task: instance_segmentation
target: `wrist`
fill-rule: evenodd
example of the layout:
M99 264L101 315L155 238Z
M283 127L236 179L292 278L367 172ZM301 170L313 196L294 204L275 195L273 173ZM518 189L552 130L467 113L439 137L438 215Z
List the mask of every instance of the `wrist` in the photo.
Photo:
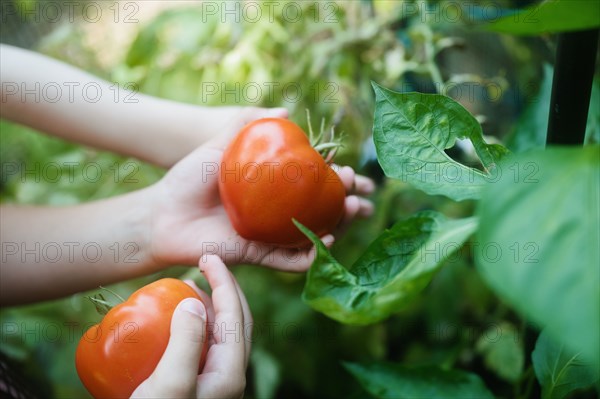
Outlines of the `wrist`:
M146 228L147 234L146 241L147 253L149 262L156 271L160 270L170 266L192 264L198 260L191 260L187 259L185 254L189 248L185 248L185 244L176 240L175 236L179 235L181 222L178 216L180 211L175 203L173 196L173 190L164 178L144 190L147 203Z
M144 266L146 273L153 273L163 269L169 265L159 254L157 241L155 235L155 228L159 204L160 195L158 195L159 187L155 184L132 193L131 203L131 207L137 209L136 222L133 223L133 234L137 239L139 247L140 261Z

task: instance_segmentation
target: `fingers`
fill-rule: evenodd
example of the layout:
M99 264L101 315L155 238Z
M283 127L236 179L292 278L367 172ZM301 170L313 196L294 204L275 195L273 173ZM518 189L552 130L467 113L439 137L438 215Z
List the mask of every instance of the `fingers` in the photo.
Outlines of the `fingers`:
M147 380L138 387L132 396L138 398L145 397L164 398L183 397L192 397L196 392L198 368L202 350L206 337L206 324L207 316L205 308L201 301L194 298L188 298L179 303L172 317L169 342L165 351L155 370Z
M215 319L215 314L214 309L210 295L203 291L191 280L184 280L184 282L190 286L200 297L206 309L207 315L207 323L211 326ZM215 343L211 341L213 337L209 337L209 344Z
M341 221L339 225L341 226L345 226L351 223L355 218L360 211L361 204L359 197L352 195L346 197L345 202L345 211Z
M350 226L353 221L357 218L365 218L370 216L373 214L374 208L373 204L369 200L353 195L348 195L345 200L345 210L341 220L336 229L335 234L338 236L343 235Z
M238 290L235 280L219 257L212 255L202 256L199 265L212 289L212 301L215 312L215 323L209 328L214 336L215 344L209 348L206 365L198 379L197 397L238 397L242 395L245 387L246 353L247 338L245 328L245 314L249 313L249 309L245 310L242 302L246 303L245 299Z
M354 170L351 167L345 166L338 169L338 174L345 188L347 193L345 214L340 224L342 231L355 218L365 218L371 216L375 210L372 202L366 199L361 197L362 196L371 194L375 189L375 185L372 180L364 176L355 174Z
M345 200L345 213L342 219L341 225L347 222L351 222L355 217L364 218L371 216L374 211L374 207L372 202L364 198L353 195L348 195Z
M368 195L372 194L375 190L375 184L373 180L365 176L359 175L355 175L355 193L359 195Z
M263 110L265 111L263 115L259 117L268 117L279 118L283 118L287 119L289 117L289 113L287 109L285 108L279 107L281 108L273 108Z
M255 120L263 118L288 118L289 114L287 109L282 107L274 108L244 107L241 113L240 117L240 121L244 124L248 123Z
M279 270L290 272L304 272L309 269L316 255L316 247L312 246L311 248L298 250L299 249L283 248L276 247L271 249L262 260L258 263L264 266L270 267ZM320 239L328 248L332 246L335 240L333 235L326 235Z
M232 275L232 278L236 288L242 309L243 314L244 336L246 338L245 351L245 367L247 368L248 363L251 349L251 340L253 325L253 319L248 302L236 279Z
M357 175L351 167L347 166L341 167L338 166L335 168L343 184L346 189L347 194L354 194L363 196L372 194L375 189L375 183L370 178L361 175Z

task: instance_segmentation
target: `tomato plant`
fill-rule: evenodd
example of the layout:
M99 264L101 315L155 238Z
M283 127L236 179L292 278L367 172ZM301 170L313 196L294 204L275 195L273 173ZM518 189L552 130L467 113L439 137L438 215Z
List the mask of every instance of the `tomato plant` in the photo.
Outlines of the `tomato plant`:
M581 51L579 34L565 48L554 39L566 31L580 32L600 27L596 1L582 0L474 2L365 0L350 2L298 2L298 19L291 24L288 9L258 2L263 19L233 18L197 5L170 8L144 24L127 50L110 40L88 40L95 32L70 24L80 35L61 34L39 44L39 50L91 70L106 66L102 73L123 84L135 83L141 92L193 104L214 105L286 106L292 120L299 120L307 107L316 118L332 118L347 137L337 160L380 182L372 198L377 212L371 219L355 222L330 250L318 245L318 261L309 272L301 303L304 276L275 273L268 269L239 267L234 271L253 309L255 325L246 397L269 399L279 397L420 397L589 398L598 396L599 256L598 217L598 148L588 144L600 143L600 70L596 66L584 148L557 149L549 140L549 109L567 125L556 132L579 141L574 117L566 115L567 107L586 111L585 95L553 90L553 77L562 67L550 58L562 46L567 66L577 67L598 53ZM60 205L99 199L146 186L164 174L147 164L74 145L1 121L2 199L7 202ZM81 332L75 325L74 344L64 323L89 321L92 309L79 294L62 301L0 310L0 351L43 375L40 383L28 381L30 386L48 388L40 397L85 397L72 358ZM114 286L116 292L129 292L149 282L151 277ZM570 73L574 80L563 79L569 89L586 84L582 73ZM90 162L103 169L98 181L91 183ZM136 167L135 185L122 177ZM29 183L37 164L42 182ZM62 179L53 179L56 160L61 167ZM513 8L526 3L532 6L521 11ZM55 326L61 327L62 336L54 336ZM126 59L105 56L126 53ZM500 142L513 153L506 156ZM370 81L379 83L373 92Z
M169 278L165 278L145 286L133 293L127 301L112 308L100 323L91 327L82 337L76 350L76 367L80 378L87 389L95 397L129 397L138 385L150 376L166 349L170 335L171 317L177 305L186 298L201 299L192 288L180 280ZM208 348L208 341L205 341L199 371L202 367Z
M245 126L225 150L220 171L219 188L222 201L234 228L244 238L265 243L293 247L304 246L310 242L292 222L293 217L320 236L331 233L341 219L344 209L345 189L339 177L315 149L302 129L289 120L277 118L264 118L252 122Z

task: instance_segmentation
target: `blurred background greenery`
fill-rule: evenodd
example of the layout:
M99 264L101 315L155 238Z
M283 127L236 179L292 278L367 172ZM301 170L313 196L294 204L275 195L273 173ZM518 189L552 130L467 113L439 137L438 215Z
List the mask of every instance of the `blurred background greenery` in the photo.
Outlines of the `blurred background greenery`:
M548 76L555 46L552 37L520 38L478 31L472 27L489 5L512 7L528 4L524 1L478 1L458 18L442 7L453 2L389 1L279 2L296 6L287 14L275 11L269 19L265 3L259 3L264 16L255 21L252 14L239 18L208 13L200 2L182 1L122 2L78 2L71 22L66 14L57 22L29 19L23 10L44 6L45 1L11 1L17 12L11 14L3 1L2 42L29 48L68 62L108 80L137 86L141 92L188 103L214 105L286 106L292 120L306 128L305 108L310 110L314 122L324 119L345 135L345 145L336 160L374 178L379 184L373 199L378 209L372 219L357 222L334 246L333 253L344 264L351 264L375 237L394 222L418 210L437 209L454 218L472 214L473 204L428 196L400 182L386 181L379 170L371 141L374 102L370 81L398 90L438 91L454 97L482 121L485 134L519 151L542 145L544 139L531 134L544 125L549 101ZM256 322L246 398L361 397L366 395L339 363L345 361L390 360L412 365L450 365L478 372L492 391L506 398L531 393L533 373L521 373L531 366L524 349L532 350L527 324L496 298L478 278L466 247L464 255L446 265L420 297L389 320L367 327L343 326L315 312L300 300L305 275L281 273L254 266L240 266L233 269L251 305ZM67 205L108 197L152 184L162 176L162 170L139 161L68 143L2 120L1 127L1 199L3 203ZM85 326L101 318L85 297L89 292L56 301L1 310L2 326L1 349L33 377L44 396L79 398L87 396L74 368L74 350ZM60 178L22 179L3 166L10 164L32 169L54 162L60 166L69 161L79 163L72 174L64 169ZM194 271L177 266L165 272L109 287L124 297L143 285L165 275L199 278ZM492 355L478 342L491 325L501 325L515 336ZM104 171L98 181L85 181L83 168L94 161ZM100 7L104 16L93 23L80 16L88 3ZM134 182L113 179L115 166L125 175L132 162L138 167ZM452 156L469 163L469 147L453 149ZM598 112L591 113L592 139L598 135ZM406 12L433 7L431 12ZM238 93L223 96L223 88Z

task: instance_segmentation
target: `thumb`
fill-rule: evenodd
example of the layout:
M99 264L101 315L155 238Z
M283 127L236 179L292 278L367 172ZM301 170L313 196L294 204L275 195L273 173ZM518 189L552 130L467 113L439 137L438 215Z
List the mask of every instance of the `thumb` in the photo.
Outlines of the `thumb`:
M285 108L269 108L262 117L284 118L288 118L289 114L287 109Z
M179 303L172 316L169 341L166 349L154 372L148 379L157 397L195 397L200 359L206 336L206 309L202 302L194 298L187 298Z

